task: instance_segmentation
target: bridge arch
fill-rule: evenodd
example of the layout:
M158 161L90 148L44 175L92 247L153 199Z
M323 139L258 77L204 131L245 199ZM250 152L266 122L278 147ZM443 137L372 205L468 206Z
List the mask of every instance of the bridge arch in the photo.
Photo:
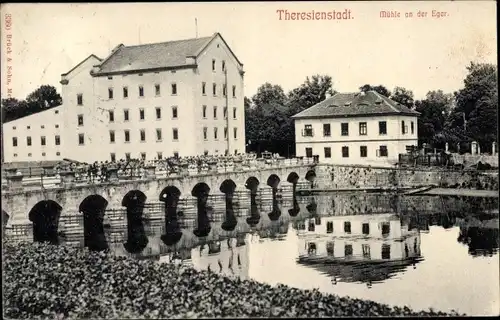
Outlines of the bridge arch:
M79 205L79 212L83 214L84 218L84 246L93 251L101 251L109 248L104 231L104 217L108 202L105 198L97 194L93 194L86 197Z
M280 182L280 178L275 174L271 174L268 178L267 181L267 185L273 188L277 188Z
M220 192L224 193L225 194L232 194L235 192L236 188L237 187L235 182L231 179L227 179L223 181L219 188Z
M165 203L164 213L165 217L165 223L164 234L162 234L161 239L164 244L168 246L174 245L179 242L182 236L182 231L178 222L178 218L177 209L180 196L182 192L175 186L166 186L161 192L158 200Z
M288 176L287 178L287 182L294 184L298 184L297 183L299 179L299 175L295 172L291 172Z
M121 205L127 208L127 240L124 244L125 249L130 253L138 253L144 250L149 242L144 229L143 216L144 207L147 197L141 190L131 190L123 197Z
M207 237L211 230L210 221L208 215L208 211L207 204L208 198L210 191L210 187L204 182L198 182L193 188L191 192L192 196L197 197L197 228L192 232L198 237Z
M52 244L59 244L59 237L58 233L59 221L62 209L62 207L56 202L52 200L42 200L33 206L28 215L30 221L33 222L33 242L48 242Z
M260 181L254 176L252 176L248 178L245 183L245 188L251 191L252 191L256 192L260 183Z

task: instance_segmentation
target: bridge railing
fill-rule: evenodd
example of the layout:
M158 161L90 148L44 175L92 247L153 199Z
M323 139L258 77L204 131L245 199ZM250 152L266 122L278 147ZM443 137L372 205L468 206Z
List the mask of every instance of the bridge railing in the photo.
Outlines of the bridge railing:
M105 167L98 167L94 170L90 170L84 166L75 166L62 170L49 170L46 168L37 176L27 176L21 171L14 169L8 169L2 177L2 187L6 190L24 190L45 188L46 189L55 188L63 186L98 184L109 182L114 182L132 180L157 179L172 177L180 177L231 172L240 172L305 165L311 165L317 162L318 158L296 157L297 158L250 159L234 159L233 161L217 162L203 162L198 164L185 162L174 165L169 165L164 162L152 162L148 163L143 166L135 166L120 167L109 164Z

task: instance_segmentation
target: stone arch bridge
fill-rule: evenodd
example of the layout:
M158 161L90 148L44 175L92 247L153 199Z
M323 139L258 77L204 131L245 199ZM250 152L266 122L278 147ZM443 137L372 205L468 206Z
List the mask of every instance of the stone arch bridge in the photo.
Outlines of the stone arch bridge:
M231 192L246 191L251 193L263 188L271 188L274 192L277 188L287 185L294 189L299 184L311 184L316 176L314 164L297 164L284 167L274 167L234 172L212 173L184 176L161 178L154 178L81 185L68 185L56 188L31 190L7 190L2 193L2 212L8 215L9 224L16 224L29 223L28 213L39 203L55 202L60 207L61 217L68 213L80 212L82 203L94 198L105 199L103 205L107 208L122 208L125 196L132 190L143 192L149 202L165 201L162 197L167 197L166 193L175 190L180 199L198 197L200 192L208 194L222 194Z

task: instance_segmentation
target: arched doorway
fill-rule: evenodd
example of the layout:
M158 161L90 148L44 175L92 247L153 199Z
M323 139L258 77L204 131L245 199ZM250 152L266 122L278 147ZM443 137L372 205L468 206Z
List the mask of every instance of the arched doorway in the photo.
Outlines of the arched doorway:
M125 249L130 253L138 253L143 251L146 247L148 243L148 239L145 232L143 220L143 216L144 206L147 198L145 194L138 190L131 190L126 194L122 200L122 206L126 207L127 213L127 241L124 245Z
M79 212L83 214L84 220L84 246L89 248L92 251L100 251L108 249L108 245L104 230L103 220L108 203L106 199L99 195L90 195L82 201L79 207Z
M233 231L237 225L237 221L236 217L234 213L233 202L234 194L236 187L236 185L233 180L229 179L223 181L220 187L220 191L225 194L226 210L225 214L225 218L221 226L222 229L226 231Z
M208 210L207 203L210 190L209 186L206 183L202 182L196 184L193 188L191 194L197 198L197 226L193 233L198 237L207 237L211 230L210 221L208 215Z
M160 194L160 201L164 202L165 206L164 210L165 216L165 223L164 234L160 237L163 243L168 246L173 245L179 242L182 236L182 231L179 224L178 219L177 209L181 193L177 187L173 186L168 186L164 188Z
M56 202L52 200L42 200L33 206L28 215L29 219L33 224L33 242L48 242L52 244L59 244L60 241L58 231L60 215L61 215L62 207Z

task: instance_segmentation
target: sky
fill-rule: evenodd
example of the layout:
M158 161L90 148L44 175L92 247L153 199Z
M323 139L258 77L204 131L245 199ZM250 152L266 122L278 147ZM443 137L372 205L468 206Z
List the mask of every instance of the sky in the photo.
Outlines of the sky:
M7 93L6 66L11 67L10 89L13 97L23 99L40 85L49 84L61 91L60 76L92 53L104 59L117 44L133 45L191 38L196 36L195 17L197 21L199 37L220 33L245 67L245 95L251 97L260 85L268 82L281 85L286 92L300 85L309 75L324 74L332 76L334 89L341 92L357 91L363 84L384 85L390 90L399 85L413 91L417 99L423 98L428 91L440 89L448 93L462 88L467 66L471 61L497 63L496 26L496 5L494 1L440 1L374 2L285 2L263 3L259 2L237 3L175 3L13 4L2 5L2 95L4 99ZM292 12L350 11L350 20L285 20L284 11L280 15L277 9ZM398 11L400 18L380 18L380 11ZM11 34L11 61L7 63L6 34ZM432 17L432 10L447 13L443 18ZM6 30L6 14L10 14L11 30ZM412 17L405 17L408 12L414 13ZM424 18L418 11L428 13Z

